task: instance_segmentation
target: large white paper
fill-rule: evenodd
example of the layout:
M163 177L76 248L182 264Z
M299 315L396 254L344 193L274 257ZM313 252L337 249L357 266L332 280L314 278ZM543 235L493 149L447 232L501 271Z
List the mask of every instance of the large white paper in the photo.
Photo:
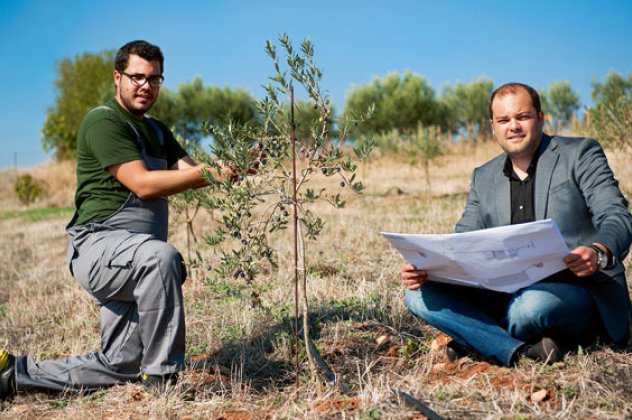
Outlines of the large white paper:
M447 234L399 234L382 232L383 236L413 265L428 272L429 280L466 286L483 288L510 293L530 285L566 268L563 259L569 251L556 223L550 219L540 221L499 227L463 233Z

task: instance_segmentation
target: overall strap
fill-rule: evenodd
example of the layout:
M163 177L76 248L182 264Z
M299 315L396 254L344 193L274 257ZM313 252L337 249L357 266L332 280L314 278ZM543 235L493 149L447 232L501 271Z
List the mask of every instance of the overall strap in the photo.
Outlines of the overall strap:
M149 116L146 116L146 118L149 123L155 131L157 134L160 146L164 148L164 135L163 131L160 126L154 118Z

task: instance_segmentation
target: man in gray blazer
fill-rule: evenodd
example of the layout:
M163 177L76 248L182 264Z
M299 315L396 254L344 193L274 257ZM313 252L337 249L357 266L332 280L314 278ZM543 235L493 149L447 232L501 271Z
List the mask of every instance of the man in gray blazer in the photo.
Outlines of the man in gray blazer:
M449 360L455 360L471 348L510 367L523 356L550 363L562 360L564 349L593 342L597 338L623 344L629 336L630 301L622 262L628 252L632 239L632 221L627 202L620 190L601 147L595 140L584 138L551 137L543 133L544 117L537 92L529 86L517 82L500 86L491 96L489 108L493 133L504 153L474 170L471 188L463 215L456 226L456 233L551 218L557 223L571 252L564 259L567 269L513 294L451 285L428 281L427 272L407 263L399 273L406 286L406 304L412 313L453 338L446 350Z

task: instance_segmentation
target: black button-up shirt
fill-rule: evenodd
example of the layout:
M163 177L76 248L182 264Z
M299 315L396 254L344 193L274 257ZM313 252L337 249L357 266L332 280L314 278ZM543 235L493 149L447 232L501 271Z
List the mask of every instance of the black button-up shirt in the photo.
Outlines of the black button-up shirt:
M527 170L527 177L523 180L520 179L513 169L512 163L509 157L505 160L504 173L510 180L511 219L511 224L517 224L535 221L534 200L534 190L537 162L537 157L536 155Z

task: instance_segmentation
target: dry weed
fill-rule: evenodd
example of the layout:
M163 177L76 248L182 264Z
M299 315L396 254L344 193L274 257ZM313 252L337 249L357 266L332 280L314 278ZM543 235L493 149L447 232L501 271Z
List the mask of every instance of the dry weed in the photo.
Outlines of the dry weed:
M407 312L403 302L403 292L397 274L403 260L378 233L382 231L413 232L451 232L464 207L471 169L498 152L489 144L475 151L442 157L432 168L433 197L428 197L422 171L390 158L371 162L366 171L366 192L361 196L347 195L347 208L339 212L325 205L316 210L325 215L326 227L317 242L307 242L312 337L323 358L341 382L354 389L351 395L326 384L323 377L312 378L303 356L300 389L295 388L291 241L282 233L275 238L275 247L280 250L279 270L269 269L255 284L262 302L252 309L248 287L231 279L214 279L201 268L192 269L192 278L184 285L190 363L177 392L163 398L150 398L136 385L121 386L87 395L26 393L2 403L0 416L15 418L297 418L420 418L420 414L389 392L391 387L408 392L447 418L532 418L553 417L576 418L630 418L632 397L628 391L632 378L632 348L614 349L598 345L567 356L563 363L550 366L525 362L511 370L472 356L450 364L442 351L448 339ZM98 308L66 270L64 259L67 237L63 230L67 219L55 218L33 223L15 219L0 221L0 340L16 353L30 353L40 359L90 352L99 347ZM627 157L609 156L622 185L632 185L632 175L626 168ZM185 227L172 225L170 241L184 252L186 246ZM194 225L198 237L211 226L210 219L202 214ZM53 178L61 180L67 175L60 173ZM200 248L210 258L214 252Z

